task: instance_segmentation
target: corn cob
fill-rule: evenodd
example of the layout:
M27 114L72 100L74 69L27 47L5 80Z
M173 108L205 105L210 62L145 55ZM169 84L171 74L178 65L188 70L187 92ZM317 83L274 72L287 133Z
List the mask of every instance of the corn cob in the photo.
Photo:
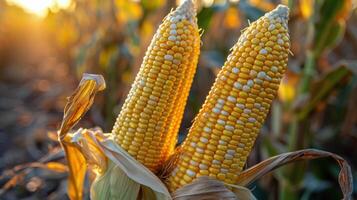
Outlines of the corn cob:
M210 176L227 183L235 183L238 174L243 168L260 129L269 110L270 105L276 94L280 81L287 66L289 47L289 38L287 25L288 15L288 8L284 6L279 6L274 10L268 13L250 25L242 34L217 77L215 82L204 104L196 118L184 142L177 152L176 165L166 181L170 190L174 191L178 188L190 182L199 176Z
M159 27L145 55L143 62L121 111L112 130L118 144L139 161L151 170L155 172L173 150L177 135L178 129L175 124L180 123L184 107L196 68L198 60L200 42L195 9L192 0L186 0L175 10L168 14Z

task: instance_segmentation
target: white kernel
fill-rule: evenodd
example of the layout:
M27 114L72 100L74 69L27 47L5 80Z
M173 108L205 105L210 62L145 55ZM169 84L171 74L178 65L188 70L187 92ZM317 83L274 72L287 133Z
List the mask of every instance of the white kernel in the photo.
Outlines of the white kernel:
M223 125L225 124L225 121L221 119L219 119L218 118L217 123Z
M246 147L245 146L245 144L241 143L239 143L238 146L242 148Z
M229 149L227 151L228 154L233 155L235 154L235 150Z
M237 103L236 106L239 108L244 109L245 108L244 104Z
M271 77L267 75L266 78L266 80L271 81L273 79Z
M237 120L238 125L239 124L244 125L244 122L240 120Z
M278 72L278 68L276 66L272 66L271 69L271 71L276 72Z
M202 164L199 164L199 168L202 170L204 170L208 169L208 166L204 164L200 163Z
M251 117L247 119L249 120L248 121L253 123L256 122L256 119L252 117Z
M214 164L220 164L222 162L218 160L216 160L215 159L211 162Z
M227 99L229 101L235 103L236 102L236 98L232 96L228 96Z
M216 108L220 109L224 106L221 104L217 103L215 106Z
M200 137L200 141L203 143L208 143L208 139L203 137Z
M196 147L198 145L194 142L191 142L190 145L192 147Z
M225 101L222 99L218 99L218 103L223 104L224 104Z
M277 43L281 45L285 42L281 39L278 39L277 42Z
M273 24L271 24L268 28L269 31L273 31L271 30L275 29L275 25Z
M204 129L204 132L210 133L211 131L212 130L208 127L204 127L203 131Z
M223 173L228 173L229 170L225 168L221 168L220 171Z
M253 77L257 75L257 72L255 70L251 70L250 72L250 76Z
M254 103L254 107L256 108L260 108L261 106L262 105L258 103Z
M176 29L177 27L178 26L174 23L170 25L170 29Z
M172 61L173 60L173 56L168 54L167 53L164 57L165 60L169 60Z
M233 131L234 129L234 127L230 125L226 125L225 128L225 129L229 131Z
M224 76L221 76L220 79L224 81L228 79Z
M254 81L252 80L248 80L247 83L248 86L251 87L254 85Z
M223 110L221 112L222 115L228 116L229 114L227 111Z
M264 48L260 50L259 53L264 55L268 53L266 49L264 49Z
M177 33L178 32L174 29L169 31L171 32L168 34L172 35L176 35Z
M229 154L225 154L225 159L229 160L233 159L233 156Z
M226 145L227 143L227 142L223 140L219 140L219 144L222 145Z
M170 20L170 22L174 23L178 22L178 19L176 17L172 17Z
M176 40L176 36L170 35L168 38L168 40L175 41Z
M266 77L266 73L262 71L258 73L257 77L261 79L265 78Z
M213 108L212 111L217 114L221 113L219 112L221 111L217 108Z
M140 80L139 84L142 86L145 86L145 80Z
M243 91L248 92L250 89L250 87L246 85L243 86Z
M263 82L261 79L257 78L256 79L255 77L254 82L258 84L262 84Z
M196 150L198 153L204 153L204 150L201 148L197 147Z
M232 70L232 72L236 74L239 73L239 69L235 67L233 67Z
M238 89L242 89L242 87L241 83L237 82L235 82L234 85L234 87Z
M197 166L198 164L199 163L193 160L190 160L190 164L194 166Z
M244 108L244 113L249 114L251 113L251 110L246 108L245 110Z
M193 177L197 174L196 173L189 169L187 169L186 174L191 177Z

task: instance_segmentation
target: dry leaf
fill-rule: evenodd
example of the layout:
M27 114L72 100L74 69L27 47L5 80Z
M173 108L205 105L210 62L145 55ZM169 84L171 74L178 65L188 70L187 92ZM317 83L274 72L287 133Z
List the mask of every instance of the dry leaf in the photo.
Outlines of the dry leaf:
M339 175L339 182L343 195L343 199L346 200L352 199L353 184L351 168L345 160L339 156L335 154L329 152L313 149L307 149L303 150L281 154L277 156L272 157L242 172L238 177L238 185L245 186L251 183L277 168L292 162L303 160L308 160L327 157L331 157L337 161L341 169Z
M68 171L68 167L65 165L61 163L57 162L49 162L45 164L45 165L47 169L61 173L66 172Z
M68 99L68 101L64 109L64 115L61 126L59 132L59 137L62 142L65 136L68 132L81 118L86 113L93 103L95 95L97 92L105 89L105 83L104 79L101 75L91 74L87 74L85 73L82 78L77 88L74 92Z
M60 129L58 133L59 140L63 148L68 162L69 172L68 194L71 200L82 200L83 183L86 170L86 163L85 159L83 155L77 147L72 145L70 141L71 137L68 137L68 131L80 120L82 116L86 113L93 103L95 95L97 92L105 89L105 83L104 79L101 75L89 74L84 74L82 79L77 88L74 92L69 98L64 110L64 115Z

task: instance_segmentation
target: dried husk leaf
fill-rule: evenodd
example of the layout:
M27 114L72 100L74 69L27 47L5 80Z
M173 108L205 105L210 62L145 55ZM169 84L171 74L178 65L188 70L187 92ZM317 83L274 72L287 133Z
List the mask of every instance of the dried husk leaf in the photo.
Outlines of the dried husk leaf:
M84 115L89 109L92 106L96 93L105 89L105 83L104 78L100 75L93 74L89 74L85 73L82 78L78 86L71 96L68 98L67 103L64 109L64 115L58 135L59 135L59 141L63 141L66 135L69 131Z
M69 171L68 184L68 194L71 200L81 200L83 196L82 192L83 190L83 183L85 175L86 169L86 162L84 157L78 148L78 147L72 145L70 141L71 137L67 136L69 131L80 119L86 113L93 103L95 95L97 92L105 89L105 83L104 79L101 75L91 74L84 74L82 79L77 88L69 98L64 110L64 115L61 126L58 132L58 137L63 149L64 149L65 155L68 162Z
M339 175L339 182L343 195L343 200L348 200L352 199L353 184L351 168L345 160L339 156L335 154L329 152L313 149L304 149L306 150L301 150L293 152L286 153L275 156L263 161L256 165L252 167L247 169L238 175L238 180L237 184L242 186L246 186L270 172L284 165L297 161L306 160L310 160L320 158L330 157L337 161L341 169Z

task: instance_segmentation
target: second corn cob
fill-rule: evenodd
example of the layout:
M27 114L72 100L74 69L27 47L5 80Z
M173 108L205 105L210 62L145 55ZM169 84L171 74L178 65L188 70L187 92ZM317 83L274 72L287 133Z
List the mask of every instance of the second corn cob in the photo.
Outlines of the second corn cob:
M268 13L249 26L242 34L237 44L233 47L232 51L219 74L204 104L196 118L190 130L186 139L178 152L179 156L175 167L167 181L170 190L173 191L200 176L210 176L228 183L235 183L238 172L242 170L260 129L269 110L270 105L275 96L287 64L289 48L289 38L287 25L288 15L288 8L284 6L279 6L274 10Z
M166 16L155 35L147 51L139 72L113 128L112 132L115 136L117 141L121 147L151 170L156 171L173 150L176 139L178 128L175 124L180 123L182 112L196 68L199 53L200 39L197 25L196 12L192 0L186 0L175 10Z

